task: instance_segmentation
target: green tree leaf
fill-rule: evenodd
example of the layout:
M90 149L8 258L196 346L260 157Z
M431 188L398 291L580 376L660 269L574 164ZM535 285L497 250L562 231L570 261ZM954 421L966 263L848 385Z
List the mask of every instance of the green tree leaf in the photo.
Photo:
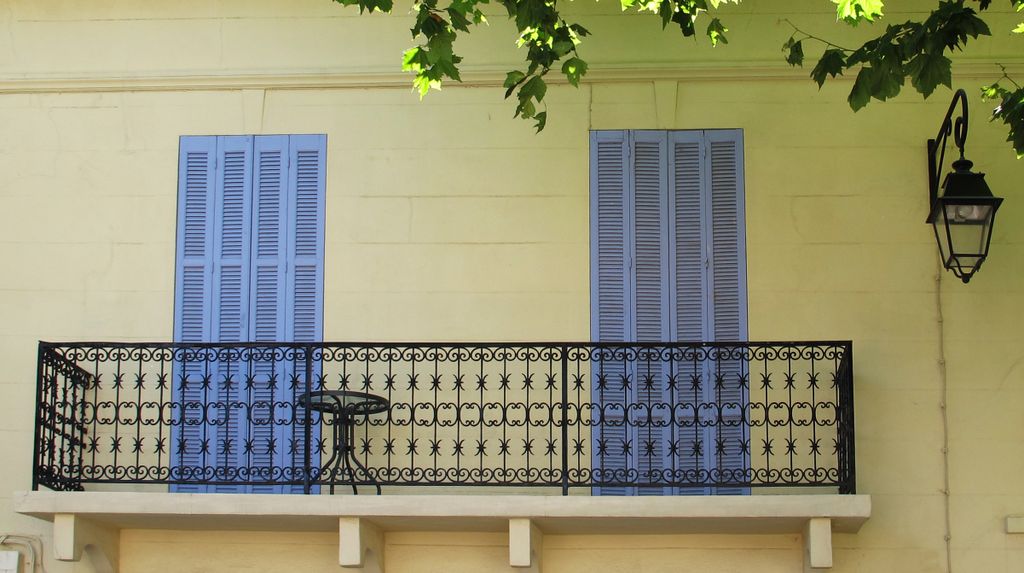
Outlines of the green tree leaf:
M712 46L716 46L720 43L725 44L729 42L724 34L728 31L718 18L714 18L709 24L707 28L707 34L711 41Z
M531 100L528 99L521 101L516 110L516 116L521 116L524 118L532 118L535 114L535 107Z
M978 17L973 9L963 6L963 0L941 1L939 8L934 11L924 23L931 35L930 41L941 41L945 48L952 49L960 48L967 43L968 37L975 38L981 35L991 35L988 25ZM931 51L938 49L938 45L924 46Z
M802 41L798 41L793 37L792 37L783 45L783 51L787 52L786 61L792 66L802 66L804 57Z
M837 19L845 22L851 25L855 26L862 21L872 22L883 15L883 4L882 0L832 0L836 5Z
M345 6L358 6L360 10L360 13L377 11L385 13L390 13L393 7L392 0L333 0L336 2Z
M848 98L848 103L853 110L857 111L867 105L872 95L872 69L868 67L863 67L858 74L853 87Z
M466 16L464 12L459 11L449 7L447 11L449 16L449 20L453 28L460 31L469 32L469 27L472 23Z
M571 85L578 87L580 79L585 75L588 67L586 62L576 56L565 61L562 66L561 70L567 78Z
M546 125L547 116L547 112L546 111L534 114L535 124L535 129L538 133L544 129Z
M1018 158L1024 157L1024 88L1017 86L1013 92L1005 88L997 82L982 88L982 96L985 101L997 100L999 104L993 109L990 121L1000 121L1006 125L1008 129L1007 141L1013 146Z
M917 55L908 63L906 71L911 77L911 84L926 98L930 96L939 85L951 86L952 79L951 74L951 60L940 53L923 53Z
M827 76L835 77L842 74L845 67L845 58L842 50L833 48L831 49L826 49L819 61L810 74L812 79L817 83L820 89L823 85Z
M570 24L569 29L573 31L577 36L581 37L585 37L590 35L590 31L578 24Z
M1008 92L998 82L981 87L981 94L983 101L990 101L996 99L1002 99Z
M681 11L677 11L672 14L670 20L678 24L684 37L689 37L695 35L696 32L694 22L696 17L687 12Z
M431 79L427 74L418 74L413 82L415 90L419 93L421 100L432 87L440 90L440 81Z
M535 99L539 102L543 99L546 94L547 87L545 81L539 76L534 76L529 80L520 88L520 92L529 96Z
M421 47L417 46L406 50L403 54L403 62L402 67L403 71L410 71L418 74L426 63L426 57Z
M510 72L505 77L505 87L510 89L515 87L522 83L522 81L526 79L526 75L521 72L514 70ZM505 93L505 97L508 97L510 92Z

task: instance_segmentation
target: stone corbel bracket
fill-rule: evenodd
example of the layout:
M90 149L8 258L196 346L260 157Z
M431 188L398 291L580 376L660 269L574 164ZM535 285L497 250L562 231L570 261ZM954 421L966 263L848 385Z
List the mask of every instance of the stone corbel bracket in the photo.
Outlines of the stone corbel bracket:
M339 565L344 568L348 568L366 573L384 573L384 537L381 529L366 519L357 517L339 517Z
M118 569L120 532L115 529L104 527L74 514L54 514L54 557L59 561L79 562L84 555L88 556L96 573L116 573Z
M803 532L805 571L816 571L833 567L832 542L832 519L825 517L816 517L808 520Z
M511 567L528 571L532 573L541 573L541 556L543 548L543 535L540 529L530 518L511 518L509 522L509 558Z

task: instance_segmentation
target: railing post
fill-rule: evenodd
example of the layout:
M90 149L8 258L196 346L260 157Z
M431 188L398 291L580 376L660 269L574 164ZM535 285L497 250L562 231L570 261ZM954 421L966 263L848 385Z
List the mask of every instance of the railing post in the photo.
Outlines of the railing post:
M569 482L568 475L569 471L568 422L568 357L569 347L564 345L561 349L561 360L562 366L561 383L561 397L562 415L561 426L562 458L562 496L568 495L569 487Z
M312 412L312 408L306 408L304 416L304 450L303 454L304 458L303 486L304 494L309 495L311 491L311 454L312 428L311 424ZM311 405L312 355L313 351L312 346L307 345L304 349L305 368L304 385L304 395L303 404Z
M856 494L856 475L854 402L853 347L852 341L846 344L846 359L847 363L846 376L843 382L846 386L846 404L844 404L847 425L846 432L847 469L848 473L846 491L841 493Z
M33 446L32 491L38 491L40 478L39 473L42 455L40 446L41 442L42 411L43 405L43 372L44 366L43 362L44 348L44 343L39 341L37 356L37 382L35 412L35 422Z
M73 380L73 387L72 400L73 404L72 413L72 428L77 439L72 439L72 444L77 448L77 459L68 460L73 464L73 469L77 474L79 488L84 489L81 483L84 473L85 433L84 421L85 417L85 401L90 383L89 376L82 376L80 382L78 378L84 372L76 372L76 376ZM81 384L82 400L78 400L78 392L73 389ZM139 458L137 452L136 457L136 466Z

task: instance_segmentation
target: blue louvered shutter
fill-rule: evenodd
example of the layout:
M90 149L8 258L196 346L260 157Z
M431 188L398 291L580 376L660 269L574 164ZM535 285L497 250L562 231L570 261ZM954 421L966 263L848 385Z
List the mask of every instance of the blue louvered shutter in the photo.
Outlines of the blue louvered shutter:
M288 152L290 157L288 205L289 220L287 253L289 264L289 278L286 284L286 307L285 335L288 340L299 342L319 342L323 336L323 269L325 235L326 139L324 135L291 135ZM299 412L289 434L280 436L282 443L286 442L291 468L301 470L304 466L304 453L307 448L304 419L305 412ZM297 364L294 380L292 403L305 391L305 364ZM319 361L311 364L312 384L316 384L322 373ZM320 428L319 424L312 424L312 444L317 444ZM302 493L302 486L292 486L288 491ZM318 456L313 456L312 465L318 466Z
M217 137L186 137L181 139L179 153L177 234L176 251L174 340L182 342L204 342L212 339L210 306L208 302L212 296L215 204ZM175 415L171 429L170 460L171 480L201 480L203 467L215 465L210 443L216 443L215 427L204 424L205 396L209 390L203 386L208 373L208 362L204 357L193 353L178 356L174 365L173 388ZM171 491L188 492L206 491L205 486L189 484L171 484Z
M716 341L745 341L747 337L747 319L744 194L743 181L743 143L741 130L716 130L706 132L706 157L705 161L707 194L710 202L710 238L709 245L711 305L710 322L711 333ZM745 483L749 462L749 428L743 423L741 413L747 402L748 365L742 357L734 351L728 354L722 353L713 364L714 399L721 409L723 421L717 427L713 438L714 460L718 474L726 481ZM718 494L747 494L749 489L739 485L735 487L719 487Z
M700 342L708 340L706 274L704 245L705 241L704 200L702 196L703 169L702 162L702 133L695 131L670 132L670 162L669 185L671 189L669 200L672 220L670 230L672 255L671 259L674 283L671 303L673 311L672 340L688 342ZM694 381L687 379L688 386Z
M706 256L705 248L707 233L705 213L703 154L703 134L699 131L669 132L670 159L669 163L670 257L671 274L673 281L669 314L672 318L670 341L699 342L710 340L708 325L708 300ZM700 404L707 402L708 374L707 363L699 353L681 356L672 366L676 384L669 400L684 406L672 437L675 448L672 464L681 473L682 481L704 481L708 466L707 453L709 433L698 421L701 411ZM703 495L710 492L705 488L682 488L675 493L686 495Z
M287 253L288 189L288 136L258 136L254 143L254 166L251 270L250 341L270 343L289 340L284 332L287 313L286 283L288 267ZM260 473L258 481L280 480L287 440L280 440L278 419L291 411L292 391L287 384L293 366L277 354L267 354L252 362L252 386L249 397L254 417L247 436L251 463ZM257 485L251 491L258 493L280 493L281 486Z
M289 284L289 298L293 305L289 313L292 318L287 324L287 334L290 340L301 342L318 342L322 337L323 294L322 290L323 278L325 198L325 159L326 137L322 135L291 136L289 153L291 158L289 203L291 227L291 239L289 245L289 257L294 269L293 279Z
M746 302L742 159L742 134L739 130L661 132L591 132L592 291L592 337L599 341L741 341L746 339ZM635 360L613 364L595 363L595 400L604 412L620 412L632 401L639 411L651 411L647 425L615 426L615 417L606 414L594 433L594 469L625 467L633 481L656 483L659 470L665 478L689 481L721 480L742 483L749 464L747 428L743 425L742 411L746 403L747 366L734 348L723 352L689 353L672 360L659 360L640 352ZM595 488L599 494L665 494L748 493L747 487L725 488ZM682 409L674 425L667 410L670 404ZM616 376L631 381L631 386L609 384ZM625 448L609 448L620 441Z
M706 132L707 150L707 177L711 207L711 285L714 292L713 303L712 330L717 341L745 341L747 334L746 303L745 225L744 209L742 132L738 130L714 130Z
M240 342L247 337L249 189L251 185L251 137L182 137L180 147L175 340L182 342ZM197 353L186 353L176 367L178 406L184 415L172 441L171 466L185 469L185 479L228 482L240 480L240 435L245 422L245 404L239 397L239 363L222 353L211 350ZM239 492L239 486L184 484L171 489L183 492Z
M631 336L630 282L627 272L629 262L627 252L629 236L627 229L628 197L631 192L628 174L630 167L626 133L618 131L596 131L591 133L590 149L591 223L591 318L592 340L600 342L626 342ZM595 482L626 482L629 458L636 447L625 423L625 408L629 400L627 362L620 352L600 351L593 361L593 401L596 405L592 443L592 463ZM625 495L628 488L616 486L594 487L595 495Z
M319 342L322 338L325 178L326 137L317 135L259 136L255 142L255 163L252 272L251 341ZM249 436L253 462L270 480L290 479L304 467L306 443L303 421L306 412L294 408L299 394L304 391L305 363L300 355L294 360L258 360L254 362L254 382L252 396L254 419ZM251 491L269 493L302 493L302 486L254 486ZM314 444L319 436L319 424L312 427ZM313 465L318 465L318 457L314 455ZM296 423L283 424L285 418Z
M631 342L661 342L669 339L671 318L668 312L670 289L668 227L668 201L667 184L668 146L665 132L639 131L631 134L632 177L633 183L631 218L632 268L630 273L633 315ZM669 362L659 349L638 348L636 359L629 365L635 386L632 398L636 406L633 411L646 414L632 417L636 423L630 429L635 448L631 467L636 467L638 483L661 484L672 478L672 466L668 445L672 435L671 406L667 403ZM634 492L639 495L662 495L671 493L670 489L659 487L640 487Z
M175 340L185 342L314 342L322 339L325 163L326 141L324 136L230 136L181 138L175 318ZM187 357L176 366L176 396L181 421L173 435L172 466L178 474L189 468L212 468L205 474L191 474L191 479L225 481L277 481L291 476L284 469L304 463L304 431L297 442L293 423L282 423L294 414L297 376L303 376L306 369L269 354L242 357L229 353L207 353ZM303 491L299 486L173 485L173 492L270 492ZM203 408L216 401L216 408Z
M249 260L249 232L253 137L247 136L218 137L213 252L212 331L211 342L234 343L246 341L248 337ZM247 403L244 393L244 363L230 353L223 352L210 364L217 404L215 419L208 422L216 427L216 480L221 481L245 481L249 479L243 453L247 422ZM240 485L222 485L211 486L210 491L227 493L244 491Z

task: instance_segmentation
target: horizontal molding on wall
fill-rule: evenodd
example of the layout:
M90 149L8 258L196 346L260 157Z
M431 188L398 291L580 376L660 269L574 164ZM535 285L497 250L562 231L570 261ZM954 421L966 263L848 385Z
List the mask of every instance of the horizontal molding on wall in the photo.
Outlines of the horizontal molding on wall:
M65 93L144 91L211 91L251 89L410 88L412 75L396 70L392 72L361 70L322 70L250 72L229 70L217 73L205 71L170 73L125 74L121 72L97 72L75 76L58 74L27 74L16 76L0 77L0 94ZM803 68L772 64L757 65L721 62L717 63L667 65L594 65L582 81L589 84L664 80L693 81L808 81L813 64ZM502 86L507 69L466 67L462 72L463 82L447 82L446 87L497 87ZM970 79L996 80L1002 73L995 63L986 61L955 64L954 77L959 80ZM1009 74L1016 77L1024 76L1024 62L1004 62ZM565 76L555 71L546 79L553 84L566 84ZM850 74L830 81L852 81L854 76Z

